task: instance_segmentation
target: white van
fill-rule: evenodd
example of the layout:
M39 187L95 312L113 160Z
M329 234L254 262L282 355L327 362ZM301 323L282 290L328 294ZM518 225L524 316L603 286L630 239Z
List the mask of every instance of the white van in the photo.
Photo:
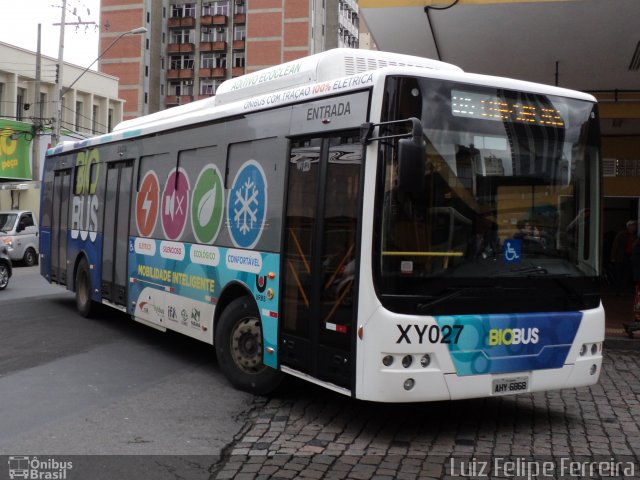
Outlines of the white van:
M38 247L39 243L38 234L38 228L35 221L34 216L31 211L12 210L10 211L0 211L0 242L4 244L7 248L9 256L12 261L22 261L25 265L29 266L36 265L38 258Z

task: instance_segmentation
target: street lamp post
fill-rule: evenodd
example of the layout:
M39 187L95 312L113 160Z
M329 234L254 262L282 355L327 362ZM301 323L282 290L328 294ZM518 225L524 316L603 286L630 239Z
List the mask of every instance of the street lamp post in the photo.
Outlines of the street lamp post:
M75 79L67 88L63 87L61 75L63 62L61 56L58 58L59 72L59 91L56 114L54 118L54 122L52 138L52 146L54 146L60 141L60 133L62 118L62 100L64 96L95 63L101 58L123 37L127 35L132 35L143 34L147 32L146 27L139 27L122 33L112 41L106 49L87 67Z

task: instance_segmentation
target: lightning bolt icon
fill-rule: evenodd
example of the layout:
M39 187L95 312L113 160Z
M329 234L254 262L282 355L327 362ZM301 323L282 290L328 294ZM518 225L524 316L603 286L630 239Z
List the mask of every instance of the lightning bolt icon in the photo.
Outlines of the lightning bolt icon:
M145 216L144 223L146 225L149 215L150 208L152 203L149 199L150 192L148 189L145 196L145 200L143 201L142 208L145 212Z

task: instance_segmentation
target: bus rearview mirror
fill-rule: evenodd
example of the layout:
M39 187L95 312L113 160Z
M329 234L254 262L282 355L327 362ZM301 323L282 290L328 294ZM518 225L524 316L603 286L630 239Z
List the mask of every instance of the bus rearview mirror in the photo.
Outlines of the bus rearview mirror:
M426 147L422 135L409 138L403 138L398 141L398 186L400 190L408 192L417 193L423 189L423 185L425 172L425 163Z

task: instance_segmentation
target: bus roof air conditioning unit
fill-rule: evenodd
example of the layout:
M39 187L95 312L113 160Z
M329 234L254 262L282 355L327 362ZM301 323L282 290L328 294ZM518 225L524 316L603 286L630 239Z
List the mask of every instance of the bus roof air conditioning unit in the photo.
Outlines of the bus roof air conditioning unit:
M378 69L388 66L392 63L396 66L418 67L439 70L462 72L459 67L444 62L412 56L395 54L386 52L358 50L347 48L338 48L273 67L267 68L226 81L219 87L215 99L215 105L223 105L249 98L254 96L330 80ZM355 66L365 65L364 70Z

